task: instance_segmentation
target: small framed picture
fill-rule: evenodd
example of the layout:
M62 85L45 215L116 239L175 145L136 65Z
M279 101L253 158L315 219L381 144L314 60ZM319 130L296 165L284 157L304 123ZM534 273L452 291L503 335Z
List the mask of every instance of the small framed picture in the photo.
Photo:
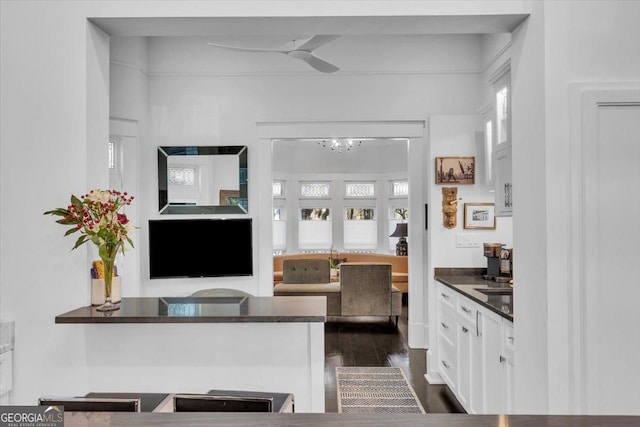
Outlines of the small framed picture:
M495 205L494 203L464 203L464 229L482 229L493 230L496 228Z
M435 166L436 174L436 184L445 184L450 185L454 184L459 185L469 185L475 183L475 157L471 156L472 157L436 157L436 162Z

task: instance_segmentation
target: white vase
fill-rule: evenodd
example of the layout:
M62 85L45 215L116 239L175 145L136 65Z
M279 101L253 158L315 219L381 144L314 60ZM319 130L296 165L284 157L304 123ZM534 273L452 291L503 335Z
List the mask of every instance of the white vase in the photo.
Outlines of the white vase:
M91 305L95 306L105 304L105 286L104 279L92 279ZM112 279L112 284L111 299L112 303L119 303L121 300L121 285L120 276L114 276Z

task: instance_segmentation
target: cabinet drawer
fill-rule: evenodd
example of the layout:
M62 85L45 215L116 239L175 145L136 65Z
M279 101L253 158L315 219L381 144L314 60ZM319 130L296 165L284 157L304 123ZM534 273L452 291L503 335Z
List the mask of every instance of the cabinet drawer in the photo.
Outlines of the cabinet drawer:
M476 330L477 316L478 311L477 306L468 299L463 297L458 298L457 309L457 313L459 318L472 329Z
M456 302L456 292L452 289L440 284L437 288L437 294L438 292L437 299L438 303L442 305L444 308L448 308L454 312L455 312Z
M438 364L438 370L441 376L453 392L456 393L457 369L456 361L452 354L454 354L450 347L444 340L440 339L439 341Z
M513 357L514 345L514 339L515 341L513 323L503 318L502 333L502 343L504 349Z
M454 316L440 309L439 311L438 324L437 326L439 335L448 341L452 346L455 341L455 328L456 324Z

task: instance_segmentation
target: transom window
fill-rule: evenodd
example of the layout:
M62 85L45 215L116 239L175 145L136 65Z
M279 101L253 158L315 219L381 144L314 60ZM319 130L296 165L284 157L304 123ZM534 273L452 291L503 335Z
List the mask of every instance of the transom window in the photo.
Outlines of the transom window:
M408 181L396 181L392 183L392 196L397 197L408 196Z
M306 183L301 183L300 188L300 197L317 198L327 198L331 196L330 190L331 188L330 183L325 182L323 183L315 183L310 182Z
M283 182L279 181L273 181L272 184L272 197L282 197L283 195Z
M345 197L375 197L375 183L345 183Z
M174 185L178 185L191 186L195 185L195 176L196 172L195 168L177 167L168 167L168 180L169 184Z

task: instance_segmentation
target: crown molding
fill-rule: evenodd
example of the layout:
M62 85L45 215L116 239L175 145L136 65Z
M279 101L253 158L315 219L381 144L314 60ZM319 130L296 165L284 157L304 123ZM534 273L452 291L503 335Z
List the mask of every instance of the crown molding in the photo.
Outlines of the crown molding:
M131 69L139 72L148 77L150 76L141 65L122 61L111 60L110 63L112 65L119 66L125 68Z
M333 77L346 76L374 76L413 75L466 75L481 74L481 69L460 69L458 70L417 70L395 71L341 71L337 73L329 74L325 74L311 71L305 72L253 72L221 73L171 72L149 72L144 74L150 77L206 77L225 78L248 77L306 77L324 75Z

